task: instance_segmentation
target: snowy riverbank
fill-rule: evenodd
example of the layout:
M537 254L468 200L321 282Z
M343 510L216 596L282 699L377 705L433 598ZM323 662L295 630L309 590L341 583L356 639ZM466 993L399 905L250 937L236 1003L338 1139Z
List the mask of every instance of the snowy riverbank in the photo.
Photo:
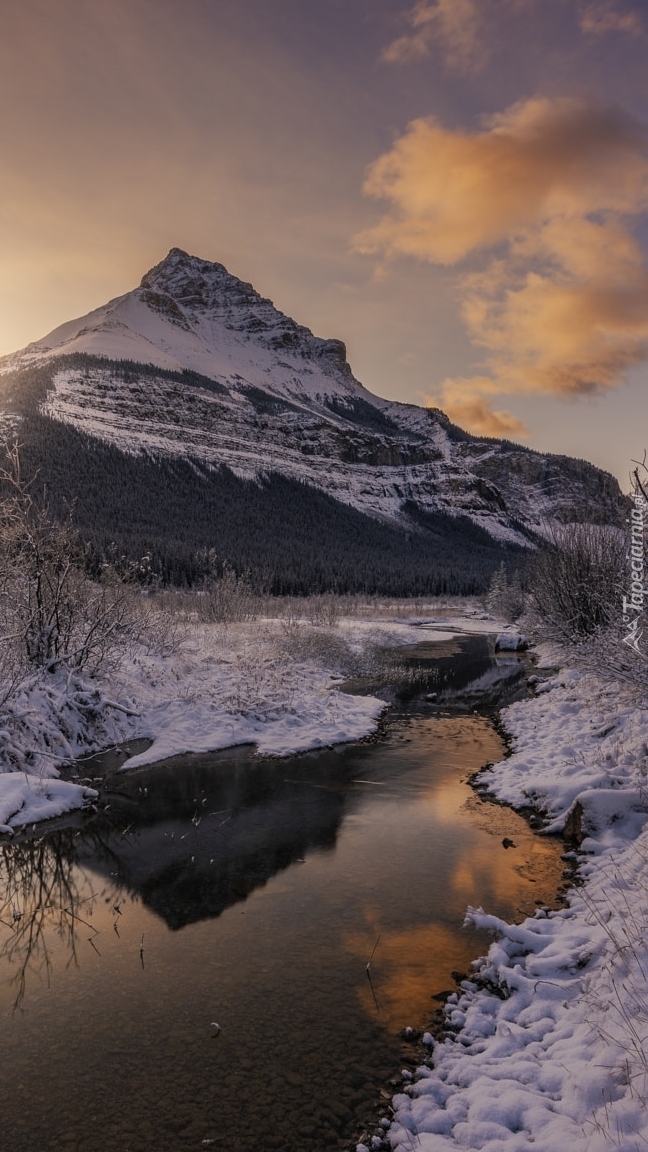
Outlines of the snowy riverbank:
M161 645L136 644L123 656L118 673L91 679L60 666L53 672L30 676L4 705L0 722L0 833L10 834L16 828L84 806L97 798L93 789L56 779L61 766L91 752L132 739L149 739L150 748L124 762L125 770L187 752L203 752L241 744L254 744L263 755L283 755L363 738L374 731L386 702L371 696L347 695L337 687L346 677L381 668L382 650L423 639L414 621L349 617L319 626L291 616L222 625L183 621L181 628L170 619ZM445 639L452 633L438 632L434 638Z
M502 719L513 740L513 755L483 774L483 781L496 796L517 806L534 805L546 813L546 830L561 830L569 818L582 837L577 856L581 885L571 890L566 908L537 914L519 926L507 926L480 909L469 909L466 923L492 929L497 941L446 1006L448 1037L434 1047L428 1066L420 1069L416 1081L394 1100L395 1118L387 1137L394 1151L443 1152L459 1148L500 1152L554 1152L563 1147L575 1152L633 1152L648 1145L648 741L648 712L615 685L582 673L565 671L538 685L538 697L505 708ZM376 1131L374 1147L385 1133Z

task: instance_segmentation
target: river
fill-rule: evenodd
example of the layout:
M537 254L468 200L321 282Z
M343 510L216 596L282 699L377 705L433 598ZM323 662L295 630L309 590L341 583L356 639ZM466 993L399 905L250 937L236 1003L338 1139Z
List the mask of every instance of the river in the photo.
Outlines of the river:
M519 815L479 798L467 781L478 768L505 755L491 716L473 711L474 702L498 674L484 640L425 651L417 695L396 707L382 737L373 741L280 760L259 759L250 748L184 758L150 769L107 776L102 785L106 812L3 845L0 939L1 1121L12 1152L176 1152L177 1148L312 1152L351 1147L363 1125L389 1115L389 1098L421 1057L420 1047L404 1038L404 1028L426 1029L443 995L488 945L487 937L461 927L467 904L481 905L502 918L519 918L554 900L562 876L561 843L535 835ZM425 700L431 685L450 691L445 699Z

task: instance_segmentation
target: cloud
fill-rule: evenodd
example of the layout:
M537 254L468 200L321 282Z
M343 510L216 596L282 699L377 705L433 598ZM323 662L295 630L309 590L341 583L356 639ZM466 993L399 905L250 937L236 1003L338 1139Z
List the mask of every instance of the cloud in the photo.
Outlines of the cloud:
M444 402L444 410L452 422L464 428L468 428L475 434L493 438L525 437L529 434L525 424L514 415L506 411L494 411L484 402L476 398L454 403Z
M489 378L446 379L442 384L438 396L423 396L424 402L429 405L441 407L453 422L463 427L467 427L477 434L492 437L527 436L528 430L524 423L513 414L505 410L492 411L488 401L480 395L480 386L486 391L492 391L492 382Z
M594 2L583 5L579 13L579 23L582 31L591 35L599 35L611 32L626 32L632 35L641 35L643 31L642 21L638 12L634 10L619 11L617 5L609 0L594 0Z
M480 22L475 0L421 0L410 11L406 17L414 32L398 38L388 45L380 56L387 63L401 64L420 60L428 57L435 42L439 44L445 55L446 66L462 73L476 70L483 64L484 56L480 41Z
M482 132L446 131L433 117L412 121L405 135L371 166L363 189L368 196L392 201L396 211L356 239L356 250L394 255L413 255L450 266L477 249L491 247L550 218L602 211L633 212L648 199L643 137L634 123L616 111L592 109L572 98L533 98L488 119Z
M600 224L582 219L551 221L538 230L534 245L523 246L489 274L466 276L462 282L462 313L473 342L489 352L488 364L500 392L552 394L562 396L588 395L613 387L621 382L627 369L648 356L648 274L632 238L616 223ZM532 247L542 270L527 267L532 258Z
M628 218L648 208L648 161L643 130L619 111L594 107L576 99L535 97L487 119L480 131L446 130L434 118L415 120L390 151L371 165L365 184L365 194L390 201L392 209L376 226L355 238L356 250L389 258L406 255L449 267L481 256L481 268L463 272L457 281L462 315L473 343L486 351L486 375L442 387L442 403L458 419L462 404L470 426L483 432L491 421L516 420L509 413L491 414L487 397L497 394L549 394L574 397L598 392L621 384L627 369L648 357L648 273L642 252L628 228Z

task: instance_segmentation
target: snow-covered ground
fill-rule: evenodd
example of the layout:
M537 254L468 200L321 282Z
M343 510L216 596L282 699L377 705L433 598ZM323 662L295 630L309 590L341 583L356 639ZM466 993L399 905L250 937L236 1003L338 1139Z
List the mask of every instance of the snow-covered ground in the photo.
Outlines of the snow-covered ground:
M557 911L542 910L519 926L506 925L482 909L468 909L466 923L492 930L496 941L446 1005L447 1038L433 1046L430 1058L411 1085L394 1100L395 1118L386 1138L397 1152L447 1152L461 1148L503 1152L612 1152L635 1152L648 1146L648 711L604 677L563 670L538 685L536 698L511 705L502 715L513 741L513 755L483 774L483 781L499 798L517 806L534 805L546 814L546 831L581 827L582 843L573 857L582 884L572 889L567 906ZM386 1136L382 1129L370 1138L374 1148Z
M375 666L379 648L416 642L422 635L415 622L351 618L318 625L291 616L225 625L184 621L173 643L174 619L161 623L162 644L134 646L108 681L88 678L59 666L55 672L30 677L0 710L0 831L9 834L16 828L93 802L95 791L56 779L60 766L83 755L136 737L152 740L149 748L124 762L124 770L187 752L201 752L249 743L266 755L283 755L361 738L374 731L386 703L382 699L342 693L336 685L344 678ZM440 641L453 634L442 629L435 634Z

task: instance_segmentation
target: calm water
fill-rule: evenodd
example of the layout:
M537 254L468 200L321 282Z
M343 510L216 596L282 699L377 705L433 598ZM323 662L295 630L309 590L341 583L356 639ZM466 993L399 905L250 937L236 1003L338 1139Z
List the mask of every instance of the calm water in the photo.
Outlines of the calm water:
M113 778L109 812L101 821L0 848L4 891L0 927L0 1106L4 1136L11 1151L142 1152L213 1147L235 1152L271 1149L302 1152L348 1147L359 1125L372 1115L408 1056L399 1031L425 1027L438 1004L431 997L453 986L451 971L465 971L489 941L461 925L468 902L510 919L553 899L562 873L561 845L533 836L520 817L476 798L465 779L480 766L503 755L501 741L488 718L441 713L424 704L409 704L383 742L266 763L241 750ZM504 836L517 846L503 849Z

